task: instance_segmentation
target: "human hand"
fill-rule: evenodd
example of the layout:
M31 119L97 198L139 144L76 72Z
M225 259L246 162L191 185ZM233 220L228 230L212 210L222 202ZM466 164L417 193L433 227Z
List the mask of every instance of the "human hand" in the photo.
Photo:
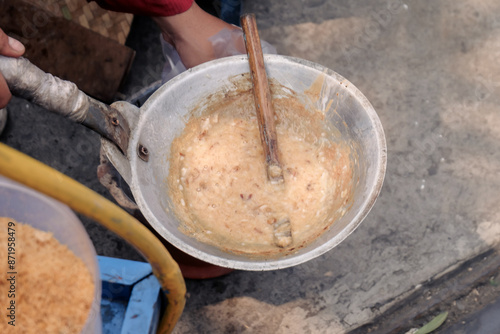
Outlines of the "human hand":
M164 40L174 46L186 68L190 68L221 56L217 54L211 38L220 32L225 29L229 31L240 30L238 27L227 23L203 11L194 1L192 5L186 12L172 16L156 17L153 18L161 29ZM242 38L241 41L236 47L240 49L241 53L245 53L245 48Z
M15 39L8 36L0 28L0 55L11 57L19 57L24 54L25 48L23 44ZM5 107L11 99L11 94L7 84L4 78L0 72L0 109Z

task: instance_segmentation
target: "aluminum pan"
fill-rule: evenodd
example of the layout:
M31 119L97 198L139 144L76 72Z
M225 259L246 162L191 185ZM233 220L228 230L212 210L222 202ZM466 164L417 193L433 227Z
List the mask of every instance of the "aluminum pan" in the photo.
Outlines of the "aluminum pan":
M326 120L336 126L345 138L355 141L359 147L359 182L355 190L355 197L351 209L327 231L312 243L295 253L281 258L257 259L241 255L226 253L215 247L200 242L178 230L179 223L171 210L166 179L168 175L168 156L172 140L182 132L185 117L200 99L220 89L231 89L230 77L249 72L247 56L236 56L215 60L186 71L165 84L152 95L140 110L136 125L132 130L128 155L128 161L115 149L107 147L111 161L122 175L126 175L134 196L143 214L156 231L177 248L201 260L224 267L246 270L272 270L293 266L317 257L335 247L357 228L372 208L381 189L386 169L386 144L383 129L375 110L363 94L350 82L335 72L317 64L300 59L276 55L266 55L265 60L268 76L299 94L304 93L321 74L325 77L322 89L322 98L318 102L318 107L326 108L328 99L335 99L335 112L326 112ZM142 161L135 152L139 144L146 146L150 151L149 162Z

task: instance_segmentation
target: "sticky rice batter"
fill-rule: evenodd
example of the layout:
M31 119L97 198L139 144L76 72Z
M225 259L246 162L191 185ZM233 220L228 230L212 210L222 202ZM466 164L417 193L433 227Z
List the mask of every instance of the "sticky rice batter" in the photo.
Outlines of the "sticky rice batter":
M187 234L231 252L264 255L270 255L299 248L314 239L330 226L333 221L343 215L351 194L352 184L352 171L349 146L327 139L323 123L323 114L306 111L303 105L291 97L273 100L277 121L278 146L284 173L284 185L271 184L267 179L264 155L259 133L251 90L227 98L220 105L201 116L191 117L181 135L174 140L171 149L168 183L175 212L182 222L181 229ZM284 250L273 243L273 223L286 216L290 220L293 242Z

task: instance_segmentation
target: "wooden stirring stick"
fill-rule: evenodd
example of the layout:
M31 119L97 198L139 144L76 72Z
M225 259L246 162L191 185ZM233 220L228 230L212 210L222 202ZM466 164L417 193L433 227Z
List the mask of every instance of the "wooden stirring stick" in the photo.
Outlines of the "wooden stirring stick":
M275 125L275 117L273 107L271 101L271 94L266 73L260 39L254 14L246 14L241 17L241 23L244 33L246 50L248 55L253 85L255 102L260 133L266 159L267 173L268 179L273 183L279 183L283 182L283 173L278 156L277 137Z
M284 183L283 170L278 157L278 147L275 123L275 116L271 100L271 94L265 69L264 61L260 39L257 28L256 19L254 14L246 14L241 17L241 24L244 34L246 50L248 55L258 121L261 140L265 155L268 180L275 185ZM292 242L292 237L291 224L288 217L278 219L274 217L273 226L273 235L275 245L279 247L288 247Z

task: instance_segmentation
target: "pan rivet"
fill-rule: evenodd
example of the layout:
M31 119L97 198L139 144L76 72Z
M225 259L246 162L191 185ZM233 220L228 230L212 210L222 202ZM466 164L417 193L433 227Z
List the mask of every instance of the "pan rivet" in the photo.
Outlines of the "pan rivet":
M114 116L111 120L112 125L117 126L119 125L119 120L115 117Z
M148 162L149 158L149 153L148 149L144 146L140 144L139 143L138 151L138 155L140 159L146 162Z

